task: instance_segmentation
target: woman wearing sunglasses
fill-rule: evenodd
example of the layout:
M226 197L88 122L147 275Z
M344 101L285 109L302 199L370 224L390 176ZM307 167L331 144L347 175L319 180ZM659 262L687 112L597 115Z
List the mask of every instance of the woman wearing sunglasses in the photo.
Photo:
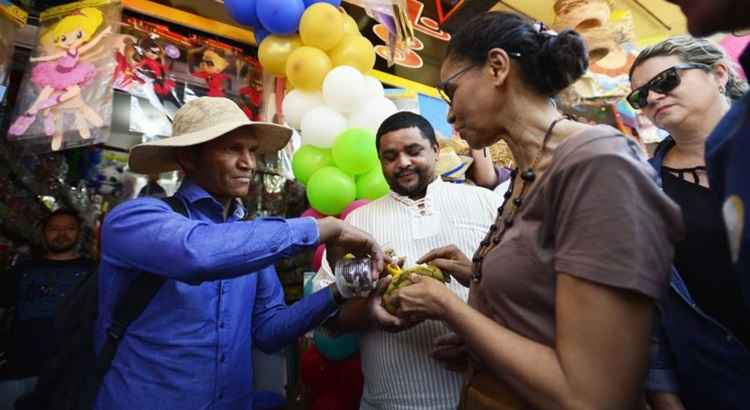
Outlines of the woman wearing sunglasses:
M518 167L499 216L471 260L454 247L435 249L418 262L431 262L471 285L469 305L454 297L445 286L429 278L414 277L415 284L396 291L397 314L413 320L431 319L444 321L456 334L437 341L433 356L453 369L466 368L466 380L461 401L461 409L642 409L642 390L647 367L654 301L667 287L674 242L681 233L680 210L657 186L655 173L634 143L609 126L588 126L563 117L551 99L579 78L587 68L587 52L579 35L571 30L557 34L514 14L495 12L479 15L453 36L441 72L440 89L450 106L449 120L473 149L482 149L502 139L508 143Z
M633 91L627 99L633 107L641 109L654 124L671 134L656 149L652 163L662 176L664 191L682 207L687 235L676 247L671 288L661 302L663 344L660 358L652 363L652 376L673 376L649 378L652 401L658 410L660 404L675 402L677 390L687 409L746 409L750 406L750 313L743 305L739 281L732 268L727 234L718 207L713 205L704 159L705 142L710 133L729 109L732 100L740 97L747 88L721 50L710 41L680 35L642 51L631 68L631 82ZM672 358L672 362L663 360L664 356Z

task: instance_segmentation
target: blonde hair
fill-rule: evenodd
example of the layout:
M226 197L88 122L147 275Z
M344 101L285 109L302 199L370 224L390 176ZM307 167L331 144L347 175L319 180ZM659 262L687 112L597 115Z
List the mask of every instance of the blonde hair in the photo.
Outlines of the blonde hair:
M229 64L229 62L216 52L212 50L208 50L203 53L203 57L213 62L215 66L219 67L222 72Z
M53 28L46 33L42 38L42 42L47 44L56 43L61 36L79 29L83 30L83 40L88 42L103 22L103 13L98 9L91 7L87 7L81 9L74 13L63 18L55 24Z
M686 35L670 38L653 46L646 48L640 52L630 69L630 76L631 80L635 68L650 58L662 56L676 56L686 63L699 63L714 67L719 64L724 65L727 69L728 80L725 89L725 95L732 100L739 99L748 89L747 82L740 78L735 63L730 60L722 49L713 43L705 39L691 37Z

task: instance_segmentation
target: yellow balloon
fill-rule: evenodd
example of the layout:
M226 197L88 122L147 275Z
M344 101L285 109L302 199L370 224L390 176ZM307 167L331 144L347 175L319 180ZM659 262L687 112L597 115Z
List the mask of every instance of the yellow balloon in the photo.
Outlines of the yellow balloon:
M315 3L306 9L300 21L299 28L300 36L304 45L318 48L326 51L335 47L341 40L344 34L344 18L337 8L327 3Z
M361 35L359 28L355 20L349 15L344 13L343 15L344 25L344 36L353 35Z
M315 91L320 90L324 79L327 74L332 68L331 60L327 54L318 48L303 46L295 50L288 58L286 68L286 74L289 81L297 88L306 91Z
M374 67L375 61L375 54L373 45L368 39L360 35L350 35L343 38L337 47L330 51L330 56L334 66L348 65L356 68L363 74L367 73Z
M287 60L294 50L302 46L302 44L298 36L284 36L270 35L261 42L258 51L258 55L260 63L265 70L277 76L282 77L286 76L286 68Z

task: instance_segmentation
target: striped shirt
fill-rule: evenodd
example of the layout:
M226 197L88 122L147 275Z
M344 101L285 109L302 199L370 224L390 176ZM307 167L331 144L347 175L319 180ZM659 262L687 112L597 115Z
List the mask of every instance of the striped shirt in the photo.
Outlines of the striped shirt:
M371 234L383 248L392 248L398 256L406 256L406 267L413 265L421 256L438 247L454 244L467 255L472 255L494 220L501 197L489 190L473 186L444 182L438 178L429 185L425 198L416 201L393 193L356 210L347 217L347 222ZM434 338L450 332L442 322L427 321L411 329L395 334L373 329L361 337L361 355L365 384L360 409L397 410L440 409L453 410L458 404L462 375L445 369L429 357ZM454 280L447 286L465 301L468 297L468 289Z

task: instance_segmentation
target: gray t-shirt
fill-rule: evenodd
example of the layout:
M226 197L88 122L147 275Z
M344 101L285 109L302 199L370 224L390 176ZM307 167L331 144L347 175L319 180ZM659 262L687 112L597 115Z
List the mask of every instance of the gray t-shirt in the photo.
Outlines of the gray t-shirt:
M610 126L596 126L568 138L555 149L548 169L532 187L514 221L499 244L484 257L481 282L471 284L469 303L488 317L519 334L548 346L554 346L555 340L556 273L563 273L604 285L638 292L656 300L667 287L675 242L682 237L683 229L680 208L663 193L657 183L657 175L635 144Z

